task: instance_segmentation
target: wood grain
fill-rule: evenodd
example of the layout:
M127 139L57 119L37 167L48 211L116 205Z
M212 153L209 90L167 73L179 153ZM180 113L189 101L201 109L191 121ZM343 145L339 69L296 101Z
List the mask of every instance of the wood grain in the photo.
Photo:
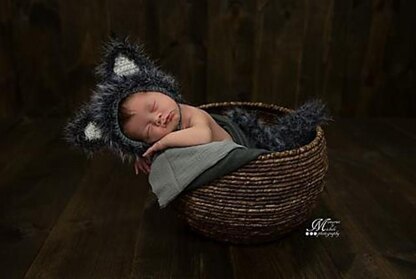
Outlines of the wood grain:
M190 104L199 105L207 102L230 101L263 101L295 108L310 98L321 98L326 102L335 116L357 117L378 116L415 117L416 95L412 94L416 88L414 74L416 38L414 31L416 3L410 0L398 1L371 0L353 1L329 0L303 0L197 1L193 0L169 1L124 0L120 1L20 1L0 0L0 25L0 118L9 118L22 115L31 117L52 116L67 116L89 97L96 83L93 73L94 66L99 62L101 44L110 34L129 35L131 39L144 42L148 53L166 71L176 77L181 86L181 92Z

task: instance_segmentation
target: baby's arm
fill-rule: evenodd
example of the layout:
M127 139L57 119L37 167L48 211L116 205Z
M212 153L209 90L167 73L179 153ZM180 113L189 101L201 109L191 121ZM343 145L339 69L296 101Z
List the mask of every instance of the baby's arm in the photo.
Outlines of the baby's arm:
M160 140L161 144L164 148L173 147L178 147L191 146L209 143L212 139L212 135L210 127L207 125L198 125L193 127L169 133L164 137Z
M143 157L150 156L157 151L165 149L169 147L178 147L191 146L209 143L212 141L212 132L210 127L207 121L202 121L197 123L193 126L182 130L172 132L168 134L162 138L150 147L143 155Z

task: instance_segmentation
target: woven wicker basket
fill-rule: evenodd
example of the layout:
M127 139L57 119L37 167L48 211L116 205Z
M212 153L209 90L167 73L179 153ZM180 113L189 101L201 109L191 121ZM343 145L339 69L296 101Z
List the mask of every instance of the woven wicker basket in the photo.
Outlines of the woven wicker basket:
M318 126L315 138L308 144L296 149L280 152L275 152L261 155L256 159L234 171L208 184L183 193L173 201L172 205L179 217L187 223L192 230L200 233L207 237L226 242L237 244L249 244L265 242L274 240L291 231L307 220L311 211L315 205L319 194L323 191L324 180L328 167L324 131ZM291 110L271 104L244 102L209 103L198 107L208 112L222 114L226 110L236 106L255 112L265 123L271 123L275 117L283 115Z

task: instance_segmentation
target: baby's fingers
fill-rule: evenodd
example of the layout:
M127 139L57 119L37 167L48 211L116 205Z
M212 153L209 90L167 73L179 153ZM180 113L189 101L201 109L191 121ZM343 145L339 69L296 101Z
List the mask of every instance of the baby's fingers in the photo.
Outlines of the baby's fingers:
M140 169L141 172L144 172L143 166L143 162L137 160L134 164L134 167L136 175L138 175Z
M145 161L142 161L140 167L143 173L147 173L147 165Z
M147 164L146 167L147 173L150 173L150 164Z
M144 173L149 173L150 171L149 163L148 165L144 160L141 165L141 168Z
M137 164L134 164L135 173L137 176L138 173Z

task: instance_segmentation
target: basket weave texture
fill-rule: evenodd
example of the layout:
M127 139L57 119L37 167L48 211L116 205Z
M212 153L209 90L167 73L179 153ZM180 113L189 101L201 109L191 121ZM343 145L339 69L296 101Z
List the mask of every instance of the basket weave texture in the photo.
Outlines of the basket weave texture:
M261 155L239 169L198 188L184 192L171 203L179 218L186 222L192 230L215 240L237 244L251 244L272 241L290 232L307 220L316 203L325 183L324 178L328 169L328 162L326 150L326 144L322 128L318 126L315 137L310 143L299 148L280 152L273 152ZM228 109L239 107L256 113L259 118L266 123L272 124L278 116L282 116L292 110L271 104L248 102L224 102L207 104L198 107L208 112L222 114Z

